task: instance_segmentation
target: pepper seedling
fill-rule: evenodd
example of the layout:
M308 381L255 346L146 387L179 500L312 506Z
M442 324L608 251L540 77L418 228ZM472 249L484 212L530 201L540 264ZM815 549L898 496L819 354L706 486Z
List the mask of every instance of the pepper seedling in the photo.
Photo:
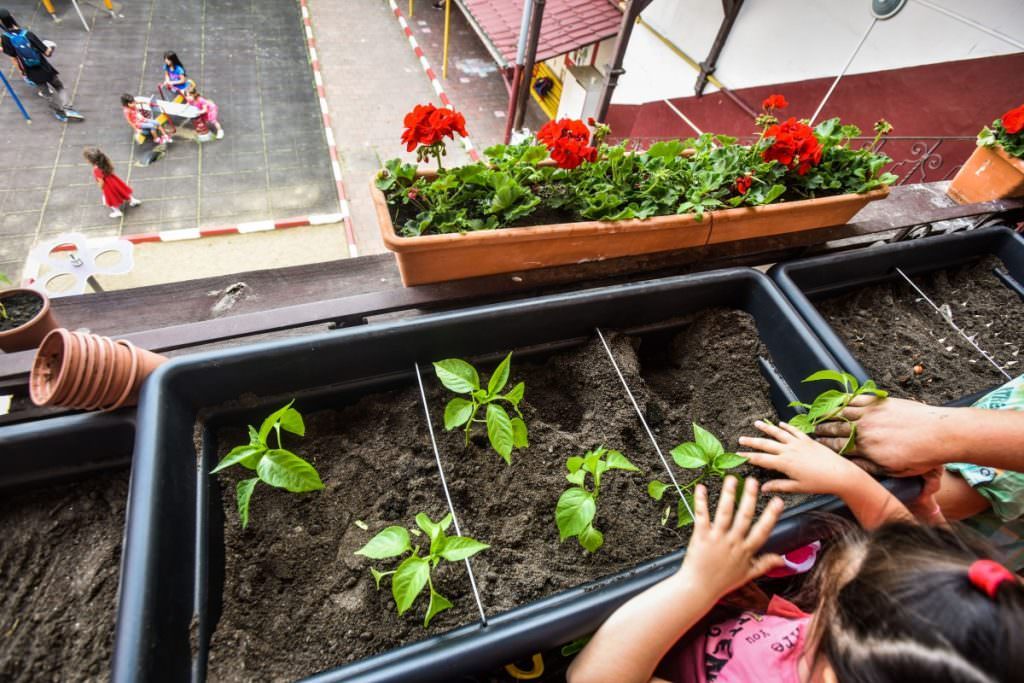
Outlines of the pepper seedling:
M442 559L451 562L462 561L491 546L465 536L449 536L445 533L453 519L450 513L439 522L435 523L422 511L415 516L416 525L426 534L430 542L427 556L420 556L420 546L412 546L408 530L400 526L388 526L355 553L376 560L394 558L410 553L394 570L381 572L371 566L370 570L379 591L381 579L392 574L392 592L399 616L408 611L425 587L429 588L429 602L424 622L425 629L438 613L453 606L449 600L435 590L431 574Z
M602 476L607 470L641 471L619 451L606 449L601 446L583 456L574 456L567 459L566 464L569 474L565 477L573 486L562 493L556 505L555 516L561 542L570 537L577 537L581 546L590 553L596 552L604 543L603 534L593 526L593 520L596 516L597 502ZM593 480L593 489L588 489L586 485L586 477L589 472Z
M509 353L491 375L486 390L481 387L478 373L472 365L460 359L447 359L434 363L435 373L444 386L455 393L468 394L470 398L453 398L446 406L444 416L445 429L449 431L464 425L466 443L468 447L472 427L477 423L485 423L490 444L499 455L510 465L512 448L525 448L529 446L527 428L519 407L524 395L525 384L521 381L505 394L500 394L509 381L511 352ZM513 419L498 401L503 401L510 405L517 415ZM476 418L481 407L485 407L485 419Z
M733 452L726 452L721 443L715 436L695 423L692 423L694 441L681 443L670 451L674 461L680 468L698 472L695 477L679 487L682 492L677 507L677 528L685 526L693 523L692 511L694 506L693 489L699 483L710 477L723 479L729 471L747 462L747 459ZM659 480L652 480L648 486L648 495L656 501L662 500L665 491L675 487ZM669 519L667 513L662 519L662 525Z
M0 319L7 320L8 316L4 304L0 301ZM9 285L12 283L4 273L0 273L0 285Z
M210 473L215 473L236 464L256 472L256 477L239 481L236 487L236 502L243 528L248 525L250 501L255 486L260 481L275 487L298 493L324 489L323 484L315 468L304 459L283 448L281 440L281 430L304 437L305 428L301 414L293 407L294 400L267 417L258 431L252 425L248 427L250 440L249 444L238 446L231 450ZM277 448L272 448L268 442L271 431L276 432Z
M825 369L814 373L803 380L805 382L828 380L836 382L842 386L842 391L831 389L820 394L809 404L797 401L789 403L790 407L803 407L807 412L796 415L787 422L807 434L813 433L817 425L826 421L841 420L850 424L850 436L840 451L843 455L853 446L856 436L856 424L841 415L844 410L853 399L861 395L873 395L879 398L885 398L889 392L878 388L870 378L861 385L853 375L843 372Z

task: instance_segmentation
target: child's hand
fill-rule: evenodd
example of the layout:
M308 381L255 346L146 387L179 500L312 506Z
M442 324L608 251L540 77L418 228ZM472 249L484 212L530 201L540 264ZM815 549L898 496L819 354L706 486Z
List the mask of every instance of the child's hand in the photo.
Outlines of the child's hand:
M858 470L856 465L784 421L777 426L757 420L754 425L769 438L740 437L739 441L741 445L761 452L741 452L737 454L749 459L753 465L780 472L789 478L772 480L764 483L763 490L781 493L815 493L842 496L844 487L851 481L850 470Z
M757 555L774 527L783 508L782 500L774 498L752 526L759 483L753 478L747 478L739 506L735 505L736 478L731 476L725 479L714 521L709 520L707 490L702 484L696 487L694 499L694 529L682 567L678 575L683 580L718 598L773 569L784 564L782 557L776 554Z

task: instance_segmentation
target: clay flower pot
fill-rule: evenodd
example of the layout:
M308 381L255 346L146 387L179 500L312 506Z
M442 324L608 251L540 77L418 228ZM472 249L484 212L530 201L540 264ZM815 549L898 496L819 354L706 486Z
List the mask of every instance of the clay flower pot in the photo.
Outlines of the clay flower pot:
M890 190L885 188L862 194L853 194L706 213L701 221L691 214L661 216L642 220L596 221L485 230L475 232L401 237L395 230L385 196L371 179L371 193L375 206L381 235L386 248L395 253L403 284L409 286L564 265L700 247L711 243L726 242L844 224L868 202L885 198ZM419 171L419 176L434 177L435 171Z
M99 335L56 329L46 336L36 354L30 377L30 395L35 404L41 406L55 405L86 410L113 410L136 404L143 381L161 364L166 361L166 357L136 347L126 340L114 340Z
M14 288L0 291L0 302L10 309L8 315L14 315L12 300L23 300L27 297L34 297L42 302L40 310L31 318L13 329L0 331L0 350L11 352L35 348L49 332L57 327L57 322L53 314L48 297L43 293L31 289Z
M1024 196L1024 160L1009 156L1002 147L997 145L993 147L978 146L957 173L947 190L947 194L960 204L984 202L998 199Z

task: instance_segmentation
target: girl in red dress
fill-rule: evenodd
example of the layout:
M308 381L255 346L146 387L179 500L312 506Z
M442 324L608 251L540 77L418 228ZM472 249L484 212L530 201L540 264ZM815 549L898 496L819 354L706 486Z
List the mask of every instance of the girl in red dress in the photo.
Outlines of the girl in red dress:
M83 150L83 157L93 165L93 175L102 191L104 204L111 209L110 218L120 218L123 214L121 208L126 203L132 207L138 206L142 203L133 197L133 189L114 173L113 165L109 158L100 149L93 147L88 147Z

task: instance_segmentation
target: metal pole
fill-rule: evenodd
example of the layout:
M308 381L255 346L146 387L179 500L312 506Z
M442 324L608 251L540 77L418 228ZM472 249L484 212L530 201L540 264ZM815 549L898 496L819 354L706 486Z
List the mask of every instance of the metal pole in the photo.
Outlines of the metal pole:
M525 114L527 99L532 81L532 74L535 63L546 0L534 0L534 9L531 19L522 77L522 84L518 94L517 109L515 113L514 130L522 127Z
M626 53L633 28L642 10L649 3L636 0L629 0L625 10L616 43L613 59L606 76L600 97L595 118L599 121L604 121L607 116L613 93L617 85L619 77L625 73L622 64Z
M442 77L443 79L447 79L448 56L449 46L450 30L451 0L446 0L445 9L444 35L443 46L443 54Z
M506 126L504 138L504 144L509 144L515 116L517 111L518 95L522 78L524 60L533 4L533 0L525 0L524 4L519 37L517 45L516 61L514 65L508 106L506 118Z
M862 37L854 49L846 63L834 80L810 119L810 124L813 124L829 99L840 81L844 76L878 21L878 18L873 18Z
M414 0L409 0L409 9L408 13L410 18L412 18L414 13Z
M0 81L2 81L7 90L23 115L27 123L31 124L32 122L31 118L25 108L1 70L0 71Z
M90 32L90 28L83 15L76 0L71 0L71 2L83 25L83 26L87 32Z

